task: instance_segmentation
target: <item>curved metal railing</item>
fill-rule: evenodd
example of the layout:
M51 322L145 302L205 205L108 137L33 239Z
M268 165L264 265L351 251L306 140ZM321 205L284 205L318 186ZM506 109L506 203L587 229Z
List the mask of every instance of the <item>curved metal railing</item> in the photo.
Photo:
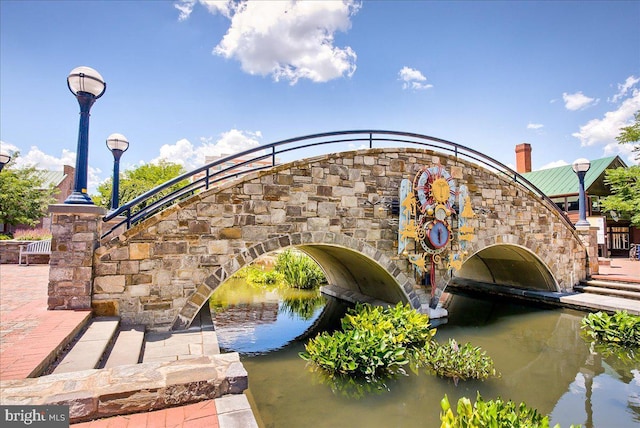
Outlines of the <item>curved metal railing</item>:
M374 149L374 142L378 148L387 147L382 144L395 144L400 146L415 145L452 153L455 158L460 158L479 164L524 186L555 207L569 226L575 228L565 214L541 191L525 178L502 163L471 148L449 141L421 134L381 130L351 130L315 134L283 140L249 149L220 159L181 175L143 194L121 206L104 217L104 222L109 221L119 216L124 218L103 234L102 239L124 224L128 228L181 201L201 190L206 190L218 182L276 166L278 155L320 146L354 144L364 145ZM253 166L255 163L269 159L268 164ZM168 190L179 184L176 189Z

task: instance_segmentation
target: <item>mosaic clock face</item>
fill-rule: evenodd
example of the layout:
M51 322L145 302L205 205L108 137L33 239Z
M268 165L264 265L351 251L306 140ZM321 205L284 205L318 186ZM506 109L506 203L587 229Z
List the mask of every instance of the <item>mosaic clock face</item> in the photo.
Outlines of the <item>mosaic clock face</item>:
M448 228L444 222L438 220L434 220L431 224L429 230L428 228L427 237L430 243L434 248L439 249L444 247L449 241L450 237L450 233Z

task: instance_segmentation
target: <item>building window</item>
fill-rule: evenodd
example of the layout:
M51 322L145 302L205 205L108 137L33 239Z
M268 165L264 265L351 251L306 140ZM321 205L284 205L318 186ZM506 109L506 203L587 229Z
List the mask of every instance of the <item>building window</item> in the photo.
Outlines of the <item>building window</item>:
M617 226L613 227L609 226L608 229L610 240L610 250L628 250L630 241L629 236L629 227L621 227Z
M579 211L579 199L576 195L571 197L567 197L567 211Z
M560 197L562 198L551 198L552 202L554 202L558 207L561 211L566 211L565 206L566 208L566 198L564 197Z

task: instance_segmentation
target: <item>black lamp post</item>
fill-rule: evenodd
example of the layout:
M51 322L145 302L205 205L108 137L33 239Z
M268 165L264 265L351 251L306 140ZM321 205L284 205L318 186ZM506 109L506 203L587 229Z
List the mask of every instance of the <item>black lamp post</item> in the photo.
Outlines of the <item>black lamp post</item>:
M0 171L2 171L3 167L10 162L11 158L12 157L8 154L4 152L0 152Z
M573 171L577 174L579 182L579 219L575 226L589 226L590 224L586 218L586 200L584 179L587 171L590 169L590 160L583 158L581 158L574 161L572 165Z
M106 141L106 145L112 153L114 158L114 162L112 186L111 209L113 211L117 209L119 205L119 163L121 155L129 148L129 141L121 134L115 133L110 135Z
M80 118L76 162L74 185L73 193L65 200L65 204L94 204L87 193L88 161L88 150L89 140L88 136L89 126L90 109L94 102L104 94L106 88L106 84L100 74L95 70L89 67L82 66L76 68L71 71L67 79L68 86L70 90L76 97L80 106Z

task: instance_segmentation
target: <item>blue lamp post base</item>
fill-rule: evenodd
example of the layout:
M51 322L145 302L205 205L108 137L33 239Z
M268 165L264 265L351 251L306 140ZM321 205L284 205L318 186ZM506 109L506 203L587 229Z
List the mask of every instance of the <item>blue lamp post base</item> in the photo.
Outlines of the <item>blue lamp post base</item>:
M93 204L93 202L91 198L86 193L78 192L77 191L70 194L64 202L66 204Z

